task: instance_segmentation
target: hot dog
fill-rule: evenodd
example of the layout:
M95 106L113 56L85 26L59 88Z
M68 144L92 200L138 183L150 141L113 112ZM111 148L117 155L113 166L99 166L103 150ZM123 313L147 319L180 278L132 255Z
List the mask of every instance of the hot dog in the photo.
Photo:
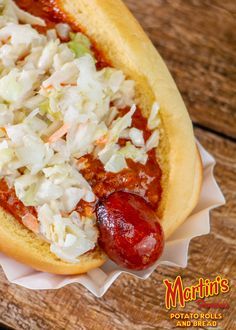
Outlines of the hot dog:
M197 203L202 179L202 166L194 138L192 124L181 97L163 61L137 22L122 2L118 0L85 1L81 0L65 1L6 1L1 2L0 41L1 76L0 84L0 250L10 256L39 270L60 274L80 274L102 265L109 257L120 265L131 269L143 269L152 265L161 254L164 242L186 218ZM112 223L117 232L112 237ZM133 231L133 240L128 240ZM115 236L114 244L109 244Z

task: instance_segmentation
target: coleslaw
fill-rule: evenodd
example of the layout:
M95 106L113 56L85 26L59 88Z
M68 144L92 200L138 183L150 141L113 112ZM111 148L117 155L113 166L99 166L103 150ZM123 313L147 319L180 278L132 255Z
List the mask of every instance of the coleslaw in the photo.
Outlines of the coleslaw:
M128 167L127 159L146 165L149 151L159 145L159 106L155 102L148 121L148 127L154 132L145 144L142 130L132 127L132 117L136 110L135 91L135 82L126 78L122 71L109 67L98 70L96 66L96 59L93 53L90 40L81 33L70 33L70 27L64 24L47 31L46 35L39 33L34 25L45 26L45 21L19 9L12 0L2 0L0 5L0 177L5 179L9 187L14 187L17 197L27 206L35 206L39 218L26 217L23 222L28 227L50 243L51 251L61 259L73 263L77 263L81 255L93 249L97 243L98 234L94 215L82 216L75 210L78 203L82 200L90 203L95 201L96 197L90 185L79 171L78 159L89 153L99 159L107 172L117 173ZM127 141L125 146L120 146L118 140L126 135ZM120 110L129 106L129 111L120 117ZM61 34L67 37L60 39ZM69 41L61 41L69 37Z

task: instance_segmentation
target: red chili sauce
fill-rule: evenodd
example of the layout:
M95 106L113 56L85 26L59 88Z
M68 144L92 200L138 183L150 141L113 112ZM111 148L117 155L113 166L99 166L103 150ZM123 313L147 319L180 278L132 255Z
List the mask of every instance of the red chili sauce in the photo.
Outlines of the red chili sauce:
M35 216L37 216L37 213L34 207L26 207L18 198L13 188L10 189L4 179L0 180L0 206L4 208L7 212L11 213L20 223L22 219L26 214L30 213Z
M106 172L102 164L98 159L94 159L92 155L85 155L82 160L86 162L86 168L80 171L92 187L94 192L98 198L104 197L115 191L121 190L136 193L146 198L153 209L156 209L162 193L161 182L161 177L162 173L159 165L156 159L156 151L153 150L148 153L148 160L145 166L129 159L127 160L128 168L123 170L118 174ZM35 0L16 0L16 2L22 9L26 10L34 15L42 17L47 23L46 28L37 27L41 33L45 33L47 29L53 28L59 22L64 22L70 24L73 28L73 30L77 30L66 16L58 8L52 7L52 2L44 0L37 1ZM4 209L12 214L15 218L21 222L22 217L28 213L38 216L34 207L26 207L16 196L14 189L9 189L4 179L0 180L0 204ZM142 130L144 134L145 141L150 137L151 133L147 127L147 121L142 115L138 107L133 117L132 126ZM94 212L94 203L89 203L82 201L77 205L77 211L83 215L88 215ZM98 64L98 68L102 68L109 65L103 59L103 57L94 44L93 48ZM119 114L123 115L130 109L123 109ZM119 144L124 145L126 141L120 138Z

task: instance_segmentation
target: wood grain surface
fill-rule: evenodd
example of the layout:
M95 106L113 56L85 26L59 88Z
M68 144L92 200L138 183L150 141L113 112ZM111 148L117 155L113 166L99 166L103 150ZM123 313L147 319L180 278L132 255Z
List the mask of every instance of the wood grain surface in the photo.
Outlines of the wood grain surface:
M0 324L16 329L69 329L141 329L176 329L164 307L164 287L162 283L164 278L174 279L177 275L181 275L186 285L194 284L200 276L213 278L217 275L224 275L231 280L231 291L218 300L228 302L231 308L224 311L224 318L219 324L218 329L236 330L236 293L234 289L236 282L236 223L236 113L235 109L236 73L236 61L235 57L236 45L236 25L235 21L236 5L235 0L125 0L127 4L143 26L166 61L182 93L196 127L195 132L198 139L215 157L217 161L215 175L225 195L227 201L226 205L213 211L211 215L211 234L191 240L188 265L187 269L164 267L159 267L148 280L142 281L128 275L121 276L102 299L96 298L80 285L71 285L56 291L30 291L8 283L0 270ZM194 302L186 304L185 312L202 312ZM218 313L223 311L208 309L203 312Z
M179 87L194 122L230 137L236 137L236 65L235 55L236 51L236 2L232 0L223 1L219 0L144 0L126 0L127 4L142 25L168 65Z

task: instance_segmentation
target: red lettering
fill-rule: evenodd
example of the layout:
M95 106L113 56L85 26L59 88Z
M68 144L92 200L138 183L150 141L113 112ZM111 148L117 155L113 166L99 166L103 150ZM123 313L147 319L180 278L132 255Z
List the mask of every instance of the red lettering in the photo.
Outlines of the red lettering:
M205 297L208 297L209 295L209 284L210 280L206 279L205 282Z
M229 287L229 281L226 279L222 279L221 282L221 292L224 293L228 292L230 288Z
M216 295L218 295L219 292L218 287L218 282L214 281L215 282L211 282L209 285L210 289L209 295L211 296Z
M184 294L183 292L184 296L185 301L191 301L191 289L188 287L184 289Z
M217 296L220 292L225 293L230 290L229 282L227 279L223 279L219 276L216 277L215 281L211 281L208 279L205 280L201 277L198 282L195 286L183 287L183 284L181 276L177 276L174 282L170 282L169 280L164 280L163 282L166 287L165 304L167 309L170 309L172 307L176 307L178 302L181 307L185 307L186 302L196 300L196 302L200 308L209 308L218 309L216 308L226 309L230 307L226 302L226 304L218 302L205 302L204 299L210 296Z
M204 298L204 282L203 278L200 278L199 281L199 296L200 298Z
M178 276L174 282L173 284L168 280L164 280L164 283L166 287L166 293L165 300L166 308L169 309L172 307L176 307L177 303L177 297L181 307L185 307L185 303L183 293L183 287L182 280L180 276Z

